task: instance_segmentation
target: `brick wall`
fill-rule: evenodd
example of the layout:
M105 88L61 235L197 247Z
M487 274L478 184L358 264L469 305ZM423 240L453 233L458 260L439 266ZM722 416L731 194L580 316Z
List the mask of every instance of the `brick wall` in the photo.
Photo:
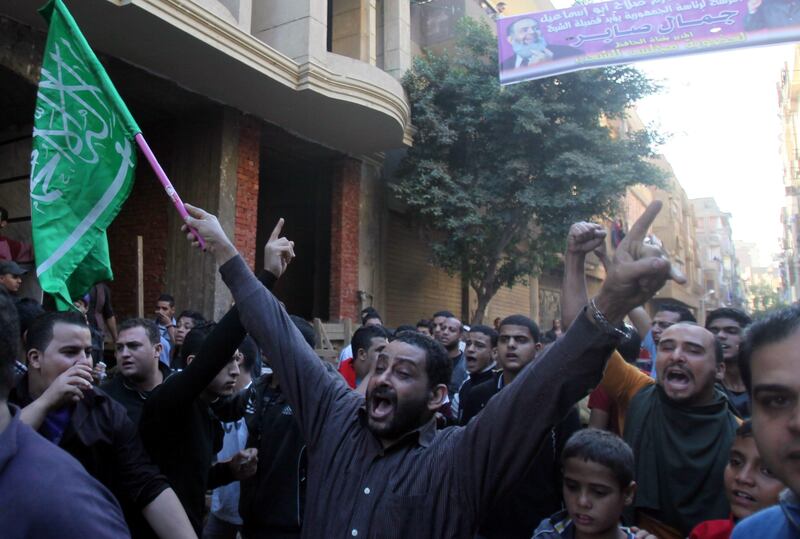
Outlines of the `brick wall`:
M357 290L358 286L359 251L359 211L361 163L353 159L345 159L336 164L333 177L331 203L331 231L330 308L329 317L333 320L342 318L359 319Z
M260 123L257 119L250 117L244 117L240 126L238 153L235 226L235 246L245 259L250 267L254 267L256 251L256 237L258 218L259 175L261 127Z
M155 177L144 158L140 157L137 167L134 187L122 210L108 230L110 256L115 279L110 285L112 296L112 301L118 321L136 314L137 302L137 235L143 236L144 304L145 316L149 317L153 310L157 297L163 290L165 282L168 228L168 212L175 211L159 182Z
M386 297L384 319L389 326L395 327L401 324L414 324L421 318L429 319L435 311L449 310L459 315L461 303L461 280L459 276L452 277L429 262L429 248L412 227L405 216L391 211L389 218L386 254Z

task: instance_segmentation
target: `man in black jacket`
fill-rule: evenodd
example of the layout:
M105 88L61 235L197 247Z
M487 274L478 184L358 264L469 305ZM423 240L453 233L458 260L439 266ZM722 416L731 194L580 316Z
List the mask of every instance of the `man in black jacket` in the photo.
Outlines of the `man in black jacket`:
M160 538L195 537L175 493L147 456L137 433L124 408L100 389L91 386L92 344L90 330L83 316L75 312L45 313L35 320L28 330L26 341L29 373L20 380L9 400L22 408L20 419L77 459L89 473L106 486L117 498L125 511L129 526L133 521L138 510Z
M496 366L496 359L498 339L497 331L485 325L472 325L466 335L464 355L466 367L469 377L462 383L453 399L453 407L461 425L466 424L461 404L466 401L470 401L469 395L474 388L482 383L494 378L494 370ZM478 411L470 411L470 417L474 416Z
M260 460L256 475L241 482L239 513L243 521L242 532L245 539L296 539L300 537L302 525L307 471L307 452L306 443L294 416L294 412L282 391L278 377L272 372L259 377L253 384L236 395L215 404L213 409L222 420L244 414L248 430L247 448L257 448ZM292 320L311 348L314 344L314 330L310 323L292 314ZM320 359L332 378L340 380L341 376L330 364Z
M234 305L211 330L211 325L197 326L188 333L181 347L181 355L187 365L185 369L174 374L152 392L144 406L140 423L140 429L145 447L174 487L198 535L201 531L206 490L250 477L256 472L258 451L254 447L238 452L231 460L212 464L214 457L222 448L223 432L220 421L233 421L242 417L243 412L227 417L217 417L210 407L211 403L232 394L239 369L234 355L247 334L239 319L238 308ZM262 273L261 282L270 289L285 269L293 249L293 243L279 237L283 222L281 219L270 237L270 245L277 249L265 248L265 267L268 271Z
M252 475L255 471L257 463L257 451L241 451L228 461L212 464L214 457L222 447L223 432L219 421L210 410L209 404L220 397L231 394L239 373L238 365L234 354L245 335L232 330L234 319L238 321L238 312L230 311L212 330L210 325L194 328L186 337L181 350L188 355L187 368L173 375L155 388L144 403L140 423L140 432L146 449L172 484L197 534L201 533L206 491Z
M562 509L560 454L567 440L580 426L577 410L573 407L562 421L551 429L526 474L520 477L516 488L496 501L481 524L479 535L489 539L529 539L542 519ZM495 377L475 387L467 397L464 422L468 422L472 416L480 411L494 395L513 382L524 367L535 360L536 353L541 348L539 327L531 320L523 315L512 315L501 321L498 339L498 360L503 370Z
M115 344L118 371L114 377L101 386L106 393L125 407L129 417L134 424L138 426L144 404L152 391L170 375L171 371L164 363L159 360L162 348L158 327L154 321L141 318L132 318L122 322L119 327L117 340Z

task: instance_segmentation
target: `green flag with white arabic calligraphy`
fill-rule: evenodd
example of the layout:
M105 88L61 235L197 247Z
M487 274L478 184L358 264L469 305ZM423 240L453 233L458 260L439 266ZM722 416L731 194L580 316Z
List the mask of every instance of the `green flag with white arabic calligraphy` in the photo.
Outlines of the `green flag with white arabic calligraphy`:
M71 308L72 300L87 293L96 282L112 279L106 230L120 210L132 187L137 153L132 139L141 131L72 17L61 0L51 0L39 12L50 23L43 59L34 118L30 189L33 240L38 276L43 290L54 296L60 309Z

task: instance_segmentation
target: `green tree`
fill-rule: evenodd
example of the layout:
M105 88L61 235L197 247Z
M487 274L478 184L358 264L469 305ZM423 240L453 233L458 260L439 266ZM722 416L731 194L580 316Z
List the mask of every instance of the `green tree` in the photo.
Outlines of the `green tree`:
M766 283L760 282L751 285L750 290L753 300L753 306L754 312L752 313L754 318L759 318L776 310L783 308L787 306L781 297L780 292Z
M401 163L391 187L396 196L407 205L430 245L433 263L468 282L477 295L478 305L472 321L481 322L487 305L501 287L510 287L554 262L572 222L614 212L626 187L639 183L655 183L662 174L644 158L652 156L653 133L645 130L616 138L607 126L609 120L622 120L632 103L656 90L655 85L635 69L626 66L585 71L503 87L498 83L497 40L487 25L466 18L459 23L457 43L450 53L437 54L428 52L417 58L402 81L411 101L413 123L417 130L413 145Z

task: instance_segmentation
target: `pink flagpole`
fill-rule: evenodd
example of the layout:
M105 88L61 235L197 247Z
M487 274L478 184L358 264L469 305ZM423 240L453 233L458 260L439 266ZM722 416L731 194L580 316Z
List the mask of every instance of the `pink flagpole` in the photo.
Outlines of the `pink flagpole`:
M179 214L184 219L188 217L188 213L180 197L176 191L141 133L135 134L135 140L147 159L167 194L171 199ZM194 228L190 227L188 228L194 235L203 251L206 248L204 240Z

